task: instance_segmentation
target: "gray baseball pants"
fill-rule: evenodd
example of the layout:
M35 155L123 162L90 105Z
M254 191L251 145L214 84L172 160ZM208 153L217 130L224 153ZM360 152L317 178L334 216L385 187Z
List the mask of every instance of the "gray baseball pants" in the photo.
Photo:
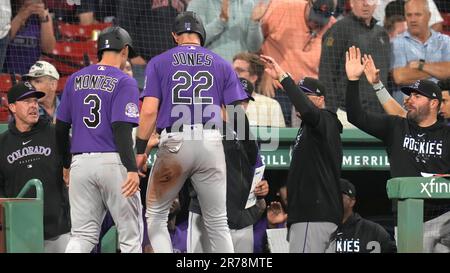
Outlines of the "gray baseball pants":
M337 228L336 224L329 222L303 222L297 223L291 225L289 229L289 253L316 253L335 252L335 240L331 237Z
M183 132L176 132L168 133L164 130L161 134L157 158L151 172L146 196L148 233L151 244L155 252L161 252L172 253L172 245L167 226L168 214L173 200L178 194L186 179L190 177L194 188L197 193L209 242L211 246L211 252L233 252L233 245L227 222L226 199L226 169L221 132L217 130L203 129L203 125L195 126L184 126Z
M71 237L66 249L68 253L90 252L94 246L98 243L101 226L107 210L109 210L118 230L120 249L122 253L138 253L142 252L142 248L141 244L143 236L143 221L141 216L142 206L139 191L132 196L127 198L123 196L121 187L128 173L122 164L118 153L84 153L73 156L70 173L69 196L72 226L71 233Z

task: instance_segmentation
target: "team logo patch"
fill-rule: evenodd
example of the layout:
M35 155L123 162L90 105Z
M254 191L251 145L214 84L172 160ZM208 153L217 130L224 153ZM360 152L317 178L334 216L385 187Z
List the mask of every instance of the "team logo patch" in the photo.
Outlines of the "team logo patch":
M126 106L125 111L125 115L131 118L135 118L139 117L139 113L137 105L134 103L128 103Z
M420 80L417 80L411 87L411 88L418 89L418 88L420 84Z
M30 91L33 90L33 86L31 84L31 82L30 84L27 80L25 83L24 81L24 84Z

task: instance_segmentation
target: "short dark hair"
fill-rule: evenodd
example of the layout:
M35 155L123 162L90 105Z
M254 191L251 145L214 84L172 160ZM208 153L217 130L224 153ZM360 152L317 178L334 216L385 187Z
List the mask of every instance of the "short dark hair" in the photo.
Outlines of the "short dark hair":
M440 80L438 83L439 88L440 87L442 91L450 91L450 78L448 78L444 80Z
M400 15L404 16L405 14L405 10L404 5L405 7L405 1L403 0L396 0L387 4L385 8L385 19L387 19L391 17L392 16Z
M401 22L405 22L406 20L404 16L405 15L393 15L389 17L385 17L384 23L384 27L388 33L391 33L395 28L395 24Z
M233 57L233 62L237 60L241 60L245 61L249 63L249 72L251 75L255 75L259 78L256 81L255 85L255 89L258 87L263 75L265 67L259 56L253 53L246 52L242 52L240 53L239 53Z

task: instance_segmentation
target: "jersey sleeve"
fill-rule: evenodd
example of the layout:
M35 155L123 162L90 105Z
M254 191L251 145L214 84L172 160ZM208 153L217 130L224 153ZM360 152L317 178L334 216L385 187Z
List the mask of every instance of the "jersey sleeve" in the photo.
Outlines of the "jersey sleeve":
M66 83L61 98L60 103L57 109L57 119L58 119L67 123L72 124L71 107L70 91L73 86L73 79L71 76L68 81Z
M234 102L243 100L248 98L247 94L246 93L243 89L242 85L237 76L237 75L230 66L228 67L227 65L226 69L227 73L225 74L227 75L226 80L222 94L223 100L223 104L228 105L232 104Z
M161 100L162 98L162 94L160 85L160 81L157 73L156 64L154 60L158 59L157 58L153 58L147 65L145 72L145 81L143 90L140 96L142 100L145 97L155 97Z
M111 107L112 111L111 123L118 121L133 123L136 127L139 122L139 111L138 107L139 99L139 92L136 80L128 77L121 80L116 90L114 90L115 94L114 94Z

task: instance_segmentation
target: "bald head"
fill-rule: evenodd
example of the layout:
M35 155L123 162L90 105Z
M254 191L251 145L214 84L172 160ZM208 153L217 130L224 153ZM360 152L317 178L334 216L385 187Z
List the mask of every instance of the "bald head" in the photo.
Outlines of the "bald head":
M405 5L405 15L408 27L408 30L412 36L419 38L423 42L427 40L429 36L430 31L428 25L431 15L428 4L428 0L409 0Z
M431 12L430 11L428 1L429 0L407 0L405 4L405 9L409 6L417 6L421 8L425 11Z

